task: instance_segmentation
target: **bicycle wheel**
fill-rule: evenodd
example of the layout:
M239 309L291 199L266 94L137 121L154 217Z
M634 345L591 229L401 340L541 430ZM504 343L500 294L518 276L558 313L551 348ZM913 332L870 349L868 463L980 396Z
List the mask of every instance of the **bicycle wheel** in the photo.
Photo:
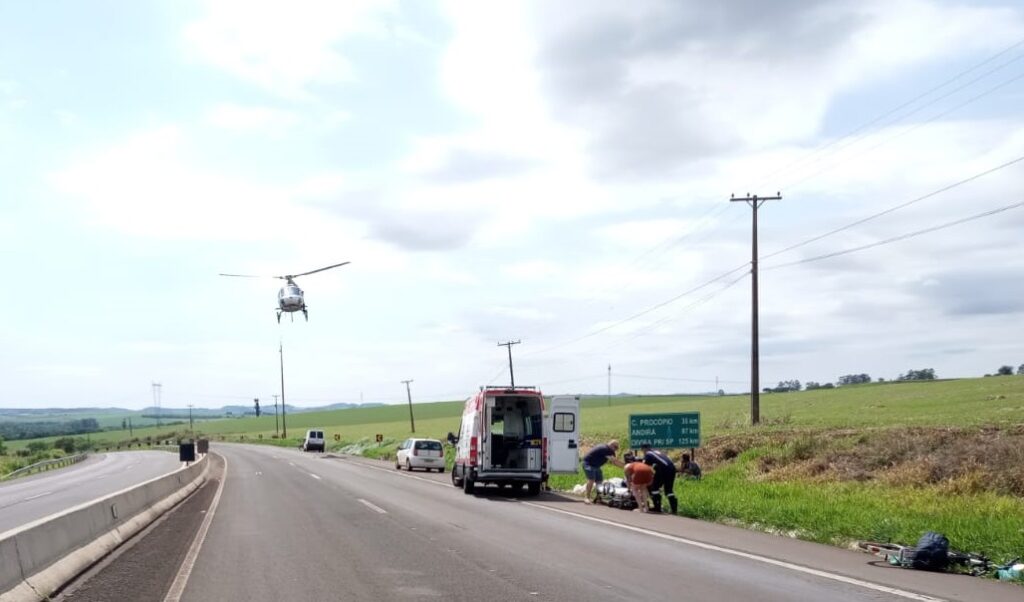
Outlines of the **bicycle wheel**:
M906 547L898 544L874 542L868 541L858 541L856 545L861 550L868 553L883 556L898 554Z

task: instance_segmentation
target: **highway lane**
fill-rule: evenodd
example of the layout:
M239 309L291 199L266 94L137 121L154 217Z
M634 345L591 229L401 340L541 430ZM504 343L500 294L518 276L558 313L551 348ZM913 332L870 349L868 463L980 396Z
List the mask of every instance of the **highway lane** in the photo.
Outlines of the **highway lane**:
M28 523L167 473L178 468L180 464L175 454L162 451L133 451L96 454L82 462L65 468L0 483L0 534Z
M964 585L980 581L955 576L929 575L927 580L900 577L914 572L881 569L880 582L849 574L866 565L865 557L800 541L791 545L807 546L798 562L764 562L773 558L694 546L682 538L655 533L693 522L592 507L550 496L541 501L500 495L494 490L472 497L426 474L410 477L358 461L330 459L274 447L219 445L215 449L229 461L223 495L181 600L240 599L251 601L297 599L390 600L436 598L459 600L546 600L707 599L876 601L881 600L1019 600L1019 590L998 584ZM599 516L603 512L636 526L626 530ZM790 542L783 538L752 534L769 542ZM564 511L597 513L588 520ZM833 572L830 563L842 564L843 572ZM914 587L902 589L901 580Z

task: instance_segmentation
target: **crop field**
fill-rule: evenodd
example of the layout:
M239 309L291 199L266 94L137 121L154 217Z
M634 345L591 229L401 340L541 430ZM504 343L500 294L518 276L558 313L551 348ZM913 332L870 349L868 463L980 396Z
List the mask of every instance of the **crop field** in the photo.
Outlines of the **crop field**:
M628 416L633 413L701 411L703 444L696 457L705 469L705 479L677 483L681 514L839 545L858 539L888 539L912 544L925 529L946 532L955 547L987 553L997 558L1024 554L1024 388L1024 376L1007 376L946 381L883 383L761 396L762 426L750 427L748 396L697 397L693 396L593 397L584 399L581 421L584 448L613 437L626 442ZM408 406L397 405L288 415L288 439L275 439L274 415L196 422L196 432L216 440L258 442L297 446L307 428L323 428L336 449L377 457L389 457L397 443L410 435ZM462 401L414 404L416 436L444 439L449 431L458 431ZM167 438L188 434L186 426L135 428L135 440ZM553 476L551 485L562 490L583 482L582 474ZM128 432L113 431L92 435L110 446L130 440ZM374 435L383 434L384 444L375 444ZM605 475L615 476L618 469L608 468ZM26 444L8 441L8 449Z

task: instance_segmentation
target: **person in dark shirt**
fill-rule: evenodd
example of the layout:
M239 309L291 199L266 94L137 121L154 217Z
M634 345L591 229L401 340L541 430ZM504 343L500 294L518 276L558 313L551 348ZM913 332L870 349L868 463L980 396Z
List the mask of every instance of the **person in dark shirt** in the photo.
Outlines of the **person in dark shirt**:
M585 503L592 503L600 498L599 492L592 501L591 492L596 484L603 483L603 474L601 468L604 464L610 462L616 466L623 467L624 463L616 457L619 447L619 441L613 439L607 443L598 445L591 449L582 459L582 467L587 480L584 499Z
M678 513L678 502L674 492L674 484L677 472L674 462L662 451L653 449L648 443L640 447L643 454L643 462L654 469L654 479L649 488L654 512L661 512L662 501L661 491L663 488L669 503L669 507L672 514Z
M680 472L684 475L694 477L692 478L700 479L702 475L701 467L696 462L692 461L689 454L682 454L681 468Z

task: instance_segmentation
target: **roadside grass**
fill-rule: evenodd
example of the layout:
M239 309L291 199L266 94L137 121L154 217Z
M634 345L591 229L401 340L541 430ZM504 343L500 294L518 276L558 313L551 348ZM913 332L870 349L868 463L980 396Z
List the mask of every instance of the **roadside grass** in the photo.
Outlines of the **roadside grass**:
M681 514L842 546L856 539L881 539L913 544L926 529L946 532L955 548L986 553L997 559L1024 554L1024 468L1024 375L946 381L884 383L761 396L762 426L749 427L748 396L624 396L583 398L581 448L615 437L628 446L626 424L631 413L701 411L703 444L696 457L706 471L704 480L676 482ZM396 445L411 436L445 439L446 433L458 431L463 401L414 404L416 432L411 434L407 405L289 414L287 439L274 438L274 416L196 422L196 434L216 440L255 442L297 448L307 428L324 429L331 450L393 460ZM565 491L584 481L582 474L553 476L549 484ZM137 440L168 434L167 426L135 429ZM130 439L126 431L110 431L92 435L114 444ZM18 449L28 441L7 442L8 448ZM607 468L606 477L621 476L619 469ZM445 446L450 471L453 451ZM188 430L176 424L177 436Z

